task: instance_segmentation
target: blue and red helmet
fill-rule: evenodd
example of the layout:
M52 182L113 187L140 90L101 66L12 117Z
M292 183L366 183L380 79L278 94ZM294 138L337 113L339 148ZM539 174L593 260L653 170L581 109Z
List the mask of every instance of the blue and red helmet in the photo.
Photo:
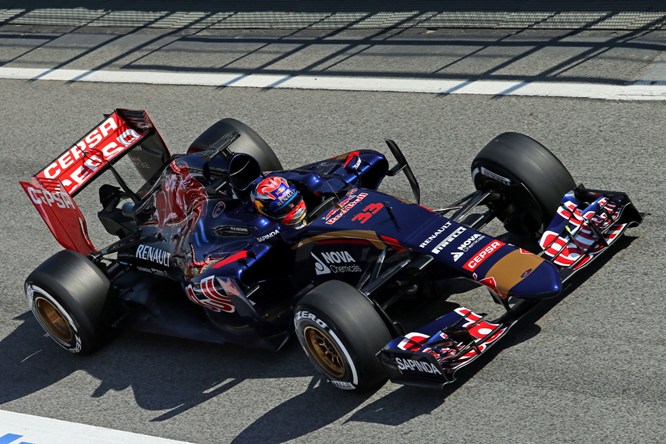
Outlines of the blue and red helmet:
M270 176L261 180L251 193L251 199L258 211L262 214L281 223L288 225L298 225L306 218L306 206L304 201L298 190L285 179L279 176Z

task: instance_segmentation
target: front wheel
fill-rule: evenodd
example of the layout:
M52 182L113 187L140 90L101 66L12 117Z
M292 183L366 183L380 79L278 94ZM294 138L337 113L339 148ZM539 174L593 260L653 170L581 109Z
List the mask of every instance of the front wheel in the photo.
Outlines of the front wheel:
M70 250L64 250L49 258L32 272L25 281L25 289L29 305L38 322L54 341L64 349L77 354L87 354L99 347L110 335L112 318L118 313L116 303L108 296L110 283L105 274L83 255Z
M538 237L551 221L564 195L575 187L575 183L569 172L559 159L540 143L525 135L518 133L503 133L495 138L482 149L472 163L472 177L477 190L493 192L496 198L488 202L488 206L492 209L508 231L516 234Z
M383 384L387 379L384 369L376 355L392 338L386 325L370 302L355 288L341 281L327 281L312 290L301 299L296 307L294 322L298 339L306 354L315 367L338 389L364 391L373 389Z

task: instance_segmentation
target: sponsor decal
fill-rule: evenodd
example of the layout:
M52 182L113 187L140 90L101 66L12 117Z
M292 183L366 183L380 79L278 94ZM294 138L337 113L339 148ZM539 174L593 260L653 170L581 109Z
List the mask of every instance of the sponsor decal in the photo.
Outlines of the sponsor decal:
M349 386L339 388L348 389L355 389L355 385L358 384L358 374L353 361L345 346L333 330L328 327L328 325L314 314L306 310L301 310L296 313L295 317L295 321L298 337L302 347L307 355L310 356L309 346L307 344L299 330L299 321L306 320L310 321L318 325L321 329L325 330L327 334L344 356L343 359L347 365L351 378L351 382Z
M133 129L126 127L124 122L115 120L119 117L114 114L74 145L51 164L38 173L38 177L43 177L49 179L59 179L70 195L83 185L95 174L98 169L119 155L127 148L136 142L141 136Z
M451 222L446 222L445 224L432 234L420 244L420 248L424 248L442 233L451 226Z
M263 242L274 237L279 234L279 229L274 230L264 235L260 236L256 238L258 242Z
M456 262L467 252L475 245L486 237L478 233L476 233L462 243L457 249L459 251L451 252L454 262Z
M298 321L304 319L313 321L315 323L321 327L328 330L328 325L314 314L308 311L302 310L304 311L298 311L296 314L296 321Z
M331 383L336 387L343 390L355 390L356 388L351 382L334 380L330 380Z
M336 209L330 211L324 218L326 220L326 224L331 225L333 224L348 212L365 198L369 195L366 193L359 193L358 195L352 194L349 197L342 201ZM352 192L356 190L354 189Z
M403 370L415 371L423 373L433 374L437 374L442 375L438 368L434 365L427 362L418 361L416 360L396 357L395 361L398 367L398 369Z
M433 253L438 254L455 239L459 236L466 231L466 227L459 227L450 234L442 241L436 246L432 250Z
M56 206L63 209L68 208L75 209L75 206L71 197L66 192L51 192L44 189L39 189L31 187L25 187L30 198L35 205L39 205Z
M330 252L320 252L319 257L312 252L311 255L315 261L315 272L317 275L321 275L333 273L355 273L362 272L361 266L357 265L355 259L346 251L334 251Z
M462 267L466 270L472 272L488 258L503 246L506 244L501 241L497 240L493 240L488 244L470 260Z
M251 234L251 229L247 227L231 225L222 225L224 226L219 226L215 228L215 233L222 235L236 235L240 236L247 235Z
M530 275L532 273L533 269L532 270L531 268L526 270L521 274L521 278L523 278L523 279Z
M198 287L191 284L186 287L186 293L189 299L195 303L203 306L215 312L235 313L235 307L227 295L223 294L217 289L215 284L216 280L215 276L211 276L204 279L199 283ZM216 278L221 288L224 288L230 284L235 286L229 278L226 283L222 283L220 278Z
M459 251L466 252L473 246L486 236L476 233L466 240L457 248Z
M349 191L344 199L340 202L323 217L324 220L328 220L339 211L339 209L345 206L355 198L356 194L357 188L354 188Z
M472 173L472 179L479 173L500 183L507 186L511 186L511 180L501 175L496 173L489 170L484 167L475 168Z
M138 266L136 269L143 272L154 274L166 277L169 276L167 272L161 269L154 268L150 268Z
M224 201L218 201L213 209L212 213L212 217L215 218L219 217L220 213L221 215L224 210L226 205Z
M137 248L135 256L140 259L150 261L163 266L169 266L170 258L172 254L164 250L147 245L141 244Z

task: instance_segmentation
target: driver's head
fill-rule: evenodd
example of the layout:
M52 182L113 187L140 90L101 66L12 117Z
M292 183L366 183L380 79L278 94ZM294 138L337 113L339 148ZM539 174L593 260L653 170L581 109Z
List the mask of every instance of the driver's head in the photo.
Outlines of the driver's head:
M297 225L303 222L306 216L307 211L305 203L298 190L285 179L279 176L268 176L260 181L251 193L251 199L258 211L262 214L281 223L288 225Z

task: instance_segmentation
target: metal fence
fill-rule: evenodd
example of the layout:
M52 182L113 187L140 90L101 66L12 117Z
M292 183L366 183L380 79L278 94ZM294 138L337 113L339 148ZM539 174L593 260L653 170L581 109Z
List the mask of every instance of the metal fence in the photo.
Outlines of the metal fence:
M497 0L433 1L350 1L346 0L268 1L200 1L196 2L156 0L133 1L121 0L99 1L95 0L81 1L20 1L0 0L0 25L29 25L86 26L212 29L294 29L441 28L481 28L500 29L523 28L545 29L646 30L666 29L666 0L548 1L540 0L508 1Z

